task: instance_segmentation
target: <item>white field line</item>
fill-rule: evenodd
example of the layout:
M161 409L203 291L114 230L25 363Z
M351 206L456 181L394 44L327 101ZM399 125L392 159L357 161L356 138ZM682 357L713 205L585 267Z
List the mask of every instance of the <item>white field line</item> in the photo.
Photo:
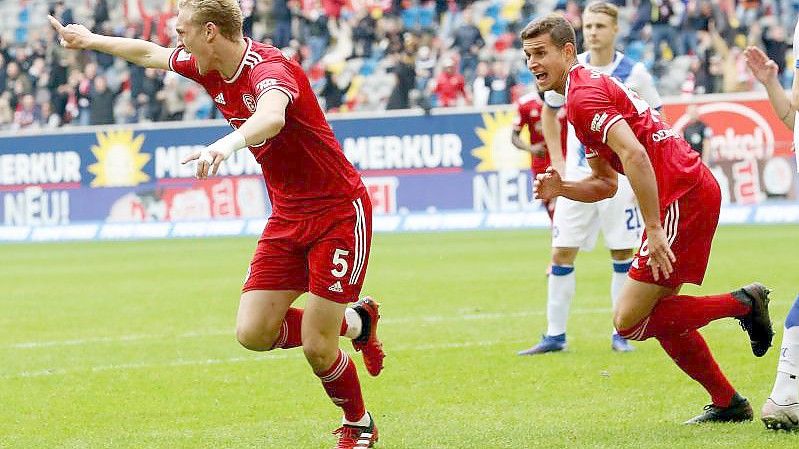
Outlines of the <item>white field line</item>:
M293 351L263 355L258 355L211 359L177 360L160 363L139 363L104 365L90 367L66 369L49 369L34 371L23 371L19 373L0 375L0 379L28 378L67 375L87 372L96 373L110 371L123 371L139 369L183 367L188 366L205 366L252 362L272 361L290 359L300 359L304 358L301 351ZM522 344L523 340L493 340L489 341L471 341L421 345L412 345L392 347L391 352L416 351L425 351L468 348L473 347L485 347L503 344Z
M235 335L234 329L220 330L195 331L179 334L137 334L79 339L22 342L5 345L0 348L23 349L45 348L71 346L132 342L157 339L174 339L193 338L213 336L231 336ZM445 322L510 319L545 315L546 310L528 310L519 312L499 313L479 313L459 314L455 313L451 315L395 318L383 318L379 321L381 325L430 324ZM571 314L584 315L610 313L610 308L572 309Z

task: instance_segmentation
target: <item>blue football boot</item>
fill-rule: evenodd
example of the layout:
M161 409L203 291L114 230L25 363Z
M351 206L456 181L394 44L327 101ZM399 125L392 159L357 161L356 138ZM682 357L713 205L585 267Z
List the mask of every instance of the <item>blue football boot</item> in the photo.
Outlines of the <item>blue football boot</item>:
M564 351L567 347L566 338L566 333L554 336L544 335L543 334L541 342L530 348L519 352L516 354L522 356Z

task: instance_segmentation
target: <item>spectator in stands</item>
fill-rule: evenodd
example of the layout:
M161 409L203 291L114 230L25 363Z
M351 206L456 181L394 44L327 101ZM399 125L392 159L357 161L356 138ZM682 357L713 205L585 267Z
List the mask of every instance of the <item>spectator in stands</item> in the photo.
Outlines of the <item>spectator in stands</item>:
M457 106L462 101L467 103L471 103L471 99L469 94L465 89L465 81L464 76L458 73L455 61L451 57L447 57L443 63L443 69L436 78L432 92L437 96L437 105L441 107L448 107Z
M377 23L372 13L365 9L356 13L354 20L356 24L352 31L353 45L353 56L356 57L370 58L372 55L372 47L376 39L376 33Z
M271 13L272 18L275 22L275 27L272 39L274 46L281 48L288 46L291 39L292 17L292 11L290 7L290 0L273 0Z
M13 122L14 118L14 114L13 110L11 106L11 91L2 91L0 94L0 129L5 129L11 126Z
M462 21L461 25L455 30L452 48L458 51L461 58L460 72L469 76L474 73L478 62L480 50L484 47L485 43L480 31L474 23L473 12L471 8L467 8L463 10L461 19Z
M651 27L652 39L652 44L654 48L654 55L656 60L661 60L663 48L661 44L665 43L669 52L674 54L678 51L677 36L677 29L672 26L671 21L675 13L671 0L641 0L644 2L648 1L651 5L649 19L649 23Z
M323 99L325 110L334 112L338 111L344 103L344 98L349 86L342 88L339 84L338 77L332 72L328 70L324 75L324 84L318 95Z
M325 13L324 8L321 8L321 0L316 0L318 7L310 10L303 14L303 19L305 23L305 33L310 51L310 56L306 63L306 68L317 63L323 56L330 42L330 32L328 28L328 17Z
M89 101L89 108L90 125L106 125L115 123L114 116L114 104L115 98L118 93L109 89L107 80L105 76L100 75L95 77L93 81L93 89L90 90L88 95Z
M41 104L40 115L37 126L41 128L53 129L57 128L61 126L61 119L60 115L56 113L53 109L51 102L46 101Z
M472 89L473 105L476 107L481 107L489 104L489 97L491 93L491 88L489 87L490 81L490 72L488 63L484 61L480 61L477 66L474 80L472 83Z
M436 58L429 46L423 45L419 49L416 56L415 61L416 89L423 92L427 89L428 84L432 78L436 63Z
M40 120L40 111L32 94L29 93L24 95L18 104L14 114L13 129L23 129L35 126Z
M161 113L158 121L169 121L182 120L186 107L183 96L184 92L184 88L180 83L179 76L173 72L168 72L164 78L164 82L163 89L156 94L156 99L162 102Z
M411 52L406 52L400 55L393 57L397 59L391 70L394 76L394 86L385 109L391 110L396 109L406 109L410 108L410 91L416 86L415 62Z
M488 101L488 105L495 105L512 104L512 99L511 91L516 84L515 77L509 73L508 65L500 61L495 61L492 66L492 73L487 79L488 88L490 89Z

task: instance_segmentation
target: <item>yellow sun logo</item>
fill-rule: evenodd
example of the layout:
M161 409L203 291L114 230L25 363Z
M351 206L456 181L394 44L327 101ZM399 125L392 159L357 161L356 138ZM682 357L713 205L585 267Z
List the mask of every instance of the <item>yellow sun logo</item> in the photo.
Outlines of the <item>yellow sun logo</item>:
M98 145L92 147L91 151L97 159L97 163L90 165L87 170L96 176L91 183L91 187L121 187L136 186L141 183L149 181L149 176L143 172L143 168L152 157L148 154L141 154L140 150L144 140L144 136L140 135L134 138L132 130L124 130L120 131L112 131L97 134Z
M530 154L515 147L511 140L515 111L499 111L493 114L482 113L484 128L477 128L476 133L484 145L471 151L481 161L476 168L477 172L506 170L511 169L516 170L529 169L531 161ZM529 141L529 131L525 128L520 134L520 138L524 141Z

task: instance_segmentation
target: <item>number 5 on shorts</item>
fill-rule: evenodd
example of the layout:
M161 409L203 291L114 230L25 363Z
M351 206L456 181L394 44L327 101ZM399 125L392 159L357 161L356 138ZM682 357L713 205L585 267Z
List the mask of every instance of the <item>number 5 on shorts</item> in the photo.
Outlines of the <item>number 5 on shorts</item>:
M335 249L332 260L332 264L333 264L335 268L331 270L331 274L336 278L340 278L344 277L347 272L349 267L347 262L344 257L348 255L349 251L341 249Z

